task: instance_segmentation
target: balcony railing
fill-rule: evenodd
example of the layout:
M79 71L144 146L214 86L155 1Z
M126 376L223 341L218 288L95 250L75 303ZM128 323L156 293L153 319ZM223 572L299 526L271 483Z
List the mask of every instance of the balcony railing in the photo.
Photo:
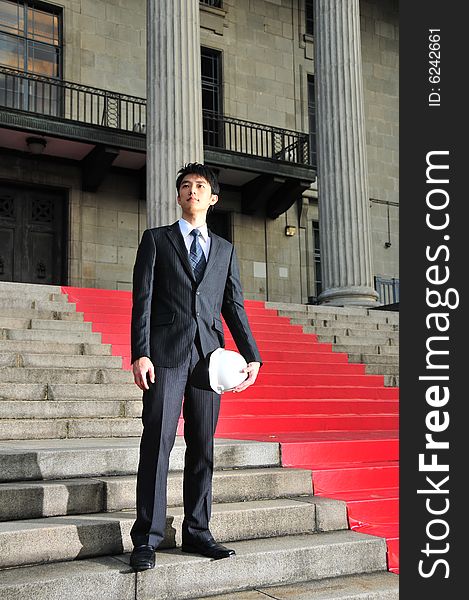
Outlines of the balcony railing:
M375 287L377 292L379 296L379 302L385 305L397 303L399 302L399 294L400 280L395 278L387 278L376 276L375 279Z
M122 94L38 75L26 73L0 66L0 106L73 121L86 124L142 133L145 133L146 111L146 103L145 99Z
M110 128L138 133L146 133L146 99L122 94L38 75L30 74L0 66L0 106L54 118L64 119L83 124ZM310 150L309 135L234 118L209 111L203 111L203 135L204 145L209 148L271 160L304 165L310 165Z
M250 122L203 110L204 145L207 147L279 161L310 165L309 136L302 133Z
M203 4L212 7L221 8L222 6L222 0L200 0L200 4Z

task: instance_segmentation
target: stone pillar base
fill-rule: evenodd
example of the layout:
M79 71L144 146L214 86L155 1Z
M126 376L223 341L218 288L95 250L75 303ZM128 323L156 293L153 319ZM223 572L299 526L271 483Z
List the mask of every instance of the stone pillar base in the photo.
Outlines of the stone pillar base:
M326 290L320 294L318 300L320 304L327 304L335 306L361 306L365 307L370 306L376 306L376 302L378 299L378 294L372 287L358 286L356 287L352 286L348 287L331 288Z

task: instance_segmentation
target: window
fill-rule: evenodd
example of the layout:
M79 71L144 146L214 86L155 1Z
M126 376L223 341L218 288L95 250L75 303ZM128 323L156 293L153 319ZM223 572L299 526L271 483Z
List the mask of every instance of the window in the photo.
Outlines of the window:
M201 47L201 54L202 93L203 127L204 145L216 147L220 147L222 141L221 116L222 96L221 57L221 52L207 48Z
M0 0L0 65L28 73L61 79L62 52L61 9L33 0ZM58 110L57 88L49 84L3 74L0 77L0 102L4 106L48 114L57 114Z
M58 9L45 9L43 5L31 0L0 0L0 63L5 66L24 71L54 77L60 77L62 48L61 41L61 21Z
M314 76L308 75L307 83L308 113L309 131L310 153L310 164L317 168L317 149L316 144L317 140L316 133L316 111L315 88L315 81Z
M314 19L313 4L313 0L305 0L305 30L306 34L310 35L314 35Z
M322 290L322 280L321 261L320 242L319 221L312 221L313 249L314 272L315 284L315 293L316 299L321 294Z

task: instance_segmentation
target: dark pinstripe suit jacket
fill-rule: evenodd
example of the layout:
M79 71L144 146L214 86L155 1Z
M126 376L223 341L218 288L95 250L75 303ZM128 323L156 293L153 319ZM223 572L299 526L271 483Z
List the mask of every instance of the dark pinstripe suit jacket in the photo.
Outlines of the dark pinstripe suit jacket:
M211 244L209 256L202 281L197 286L189 260L188 253L177 221L172 225L145 230L138 249L133 274L133 299L131 333L131 361L144 356L149 357L155 366L177 367L188 358L198 327L203 356L219 347L225 346L221 316L222 314L239 350L247 362L261 361L258 349L252 334L245 311L236 255L233 245L224 239L210 232Z

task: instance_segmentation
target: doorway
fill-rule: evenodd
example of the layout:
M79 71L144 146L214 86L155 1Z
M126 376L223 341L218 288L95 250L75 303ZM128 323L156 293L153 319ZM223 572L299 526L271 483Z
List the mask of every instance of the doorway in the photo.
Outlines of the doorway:
M67 197L66 193L54 190L0 183L0 281L61 285L66 282L65 236Z
M215 210L210 211L207 215L207 224L210 230L221 237L231 242L232 242L231 225L231 214L227 212L219 211Z

